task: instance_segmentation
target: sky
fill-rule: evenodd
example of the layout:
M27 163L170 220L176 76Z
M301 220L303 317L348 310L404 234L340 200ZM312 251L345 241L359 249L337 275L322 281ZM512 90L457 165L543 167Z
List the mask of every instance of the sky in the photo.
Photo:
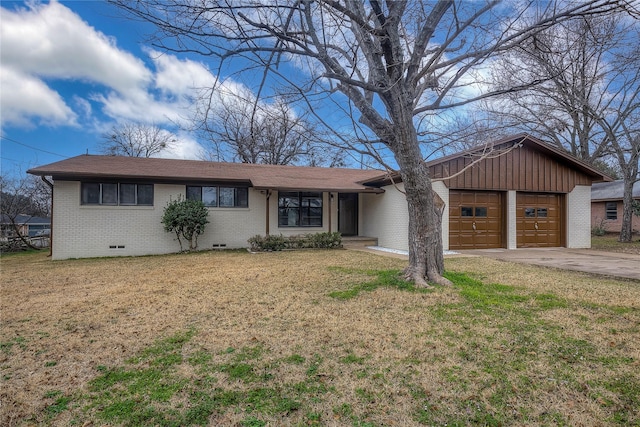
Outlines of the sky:
M2 174L24 174L27 169L83 154L99 154L99 144L106 132L121 123L134 122L152 124L175 131L178 141L173 151L165 153L165 157L198 159L202 148L192 134L179 130L188 124L190 100L199 88L211 86L216 78L201 57L177 56L156 51L147 40L153 30L151 26L125 18L120 10L101 0L34 2L16 2L1 0L0 6L0 118Z
M45 0L11 1L0 0L0 122L2 174L23 176L27 169L83 154L100 154L100 143L105 133L123 123L141 123L152 124L174 132L178 142L173 148L162 153L163 157L192 159L209 158L194 133L185 131L193 114L193 97L203 88L211 88L216 80L217 63L206 63L207 57L159 52L147 41L155 29L151 24L128 19L121 10L101 0ZM251 84L252 77L245 72L240 76L231 69L226 69L215 93L255 93L234 78L241 78L245 84ZM330 108L323 108L324 118L336 128L345 114ZM354 161L354 167L359 167L358 159L344 158L346 162ZM346 121L346 132L350 132L350 121Z

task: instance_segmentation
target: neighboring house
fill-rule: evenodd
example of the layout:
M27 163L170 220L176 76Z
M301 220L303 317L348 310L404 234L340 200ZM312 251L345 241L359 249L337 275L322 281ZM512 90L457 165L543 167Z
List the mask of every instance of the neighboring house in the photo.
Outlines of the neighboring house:
M367 236L377 238L380 246L405 250L408 246L408 211L400 177L374 170L263 165L146 158L83 155L29 170L30 174L53 177L53 259L117 255L138 255L176 252L178 248L173 235L163 231L161 220L166 203L181 196L201 200L209 207L209 223L199 239L199 248L223 247L234 248L246 247L248 238L258 234L295 234L336 231L348 236ZM443 244L445 249L490 248L509 248L542 246L590 247L590 198L592 182L610 179L583 162L528 135L521 134L492 143L495 149L514 148L502 156L477 160L484 147L428 162L433 179L454 176L434 183L434 189L447 206L443 214ZM473 161L473 166L462 172Z
M624 184L622 180L616 180L618 181L598 183L593 185L591 191L591 221L592 227L604 227L607 232L620 232L622 223ZM640 202L640 182L635 182L633 189L633 199ZM632 228L635 232L640 231L640 217L632 215Z
M16 215L15 222L18 226L18 232L23 236L30 237L49 236L50 232L51 222L50 218L39 217L27 215ZM12 237L16 235L16 232L12 222L8 216L3 213L0 217L0 228L2 237Z

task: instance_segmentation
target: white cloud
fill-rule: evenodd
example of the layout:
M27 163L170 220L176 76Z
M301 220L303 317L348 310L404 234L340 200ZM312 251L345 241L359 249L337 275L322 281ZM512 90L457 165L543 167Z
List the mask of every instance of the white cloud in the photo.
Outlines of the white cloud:
M2 89L0 99L0 108L2 115L3 128L7 125L25 126L29 127L34 119L39 123L51 126L58 125L73 125L76 121L76 115L65 103L60 95L45 85L41 80L21 73L7 67L3 63L0 67L0 85Z
M117 46L116 39L97 30L64 4L53 0L47 3L29 2L19 8L0 8L2 14L0 64L1 85L0 100L2 111L0 129L11 127L32 128L38 126L72 126L97 136L118 123L133 122L150 124L174 131L182 125L189 125L197 114L199 97L208 93L215 87L212 98L214 108L224 100L239 96L246 101L255 100L255 94L247 87L230 79L220 83L204 63L149 49L144 50L145 58L139 58ZM176 131L176 147L163 153L165 157L195 159L202 157L203 148L194 137L186 132Z
M47 78L70 79L84 79L102 84L121 92L137 88L152 78L151 74L142 61L131 54L120 49L116 45L115 40L96 30L65 6L55 1L45 4L31 4L29 9L21 9L14 11L2 9L2 26L0 33L3 40L1 58L3 64L7 64L27 74Z
M164 93L178 95L191 96L195 90L212 87L216 82L215 78L209 70L201 63L189 60L181 60L174 56L151 50L149 54L153 61L156 69L155 82L156 87Z
M140 122L160 124L164 123L179 124L187 124L193 114L194 99L203 88L210 87L215 84L215 78L203 64L187 59L180 59L173 55L160 53L149 49L148 53L155 67L155 73L153 77L153 84L146 87L125 92L113 91L105 95L99 94L93 99L103 104L105 113L116 120L132 120Z
M26 127L45 122L51 125L74 125L78 116L83 116L82 122L96 124L96 113L101 112L114 120L171 125L184 123L190 112L197 89L213 85L215 78L203 64L148 49L151 67L147 67L143 60L117 47L115 39L98 31L65 6L55 1L45 4L29 2L28 7L12 10L2 8L2 25L0 29L2 40L1 58L3 70L3 82L1 95L3 126L10 125ZM77 93L56 92L50 84L61 81L94 86L89 96Z
M203 147L188 134L181 132L176 135L177 140L173 147L160 153L159 157L166 158L172 158L197 160L202 158Z

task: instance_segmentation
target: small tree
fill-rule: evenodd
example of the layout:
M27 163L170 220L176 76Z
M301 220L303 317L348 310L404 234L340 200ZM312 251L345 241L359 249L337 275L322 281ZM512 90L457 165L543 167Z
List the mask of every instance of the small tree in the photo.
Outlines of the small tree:
M183 251L183 239L189 243L189 251L193 251L197 249L197 237L204 232L205 227L208 222L208 211L204 204L200 201L184 199L184 201L181 197L176 200L170 200L164 210L162 220L165 232L174 232L180 245L180 250Z

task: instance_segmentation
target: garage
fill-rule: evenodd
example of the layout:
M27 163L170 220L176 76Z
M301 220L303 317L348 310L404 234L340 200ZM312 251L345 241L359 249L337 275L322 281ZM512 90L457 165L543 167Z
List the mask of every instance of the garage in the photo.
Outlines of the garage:
M451 190L449 194L449 244L451 249L470 249L499 248L504 247L503 237L504 233L503 193L491 191L469 191Z
M516 198L516 213L517 247L527 248L528 247L557 247L564 246L563 230L562 197L560 194L539 193L526 193L518 192Z

